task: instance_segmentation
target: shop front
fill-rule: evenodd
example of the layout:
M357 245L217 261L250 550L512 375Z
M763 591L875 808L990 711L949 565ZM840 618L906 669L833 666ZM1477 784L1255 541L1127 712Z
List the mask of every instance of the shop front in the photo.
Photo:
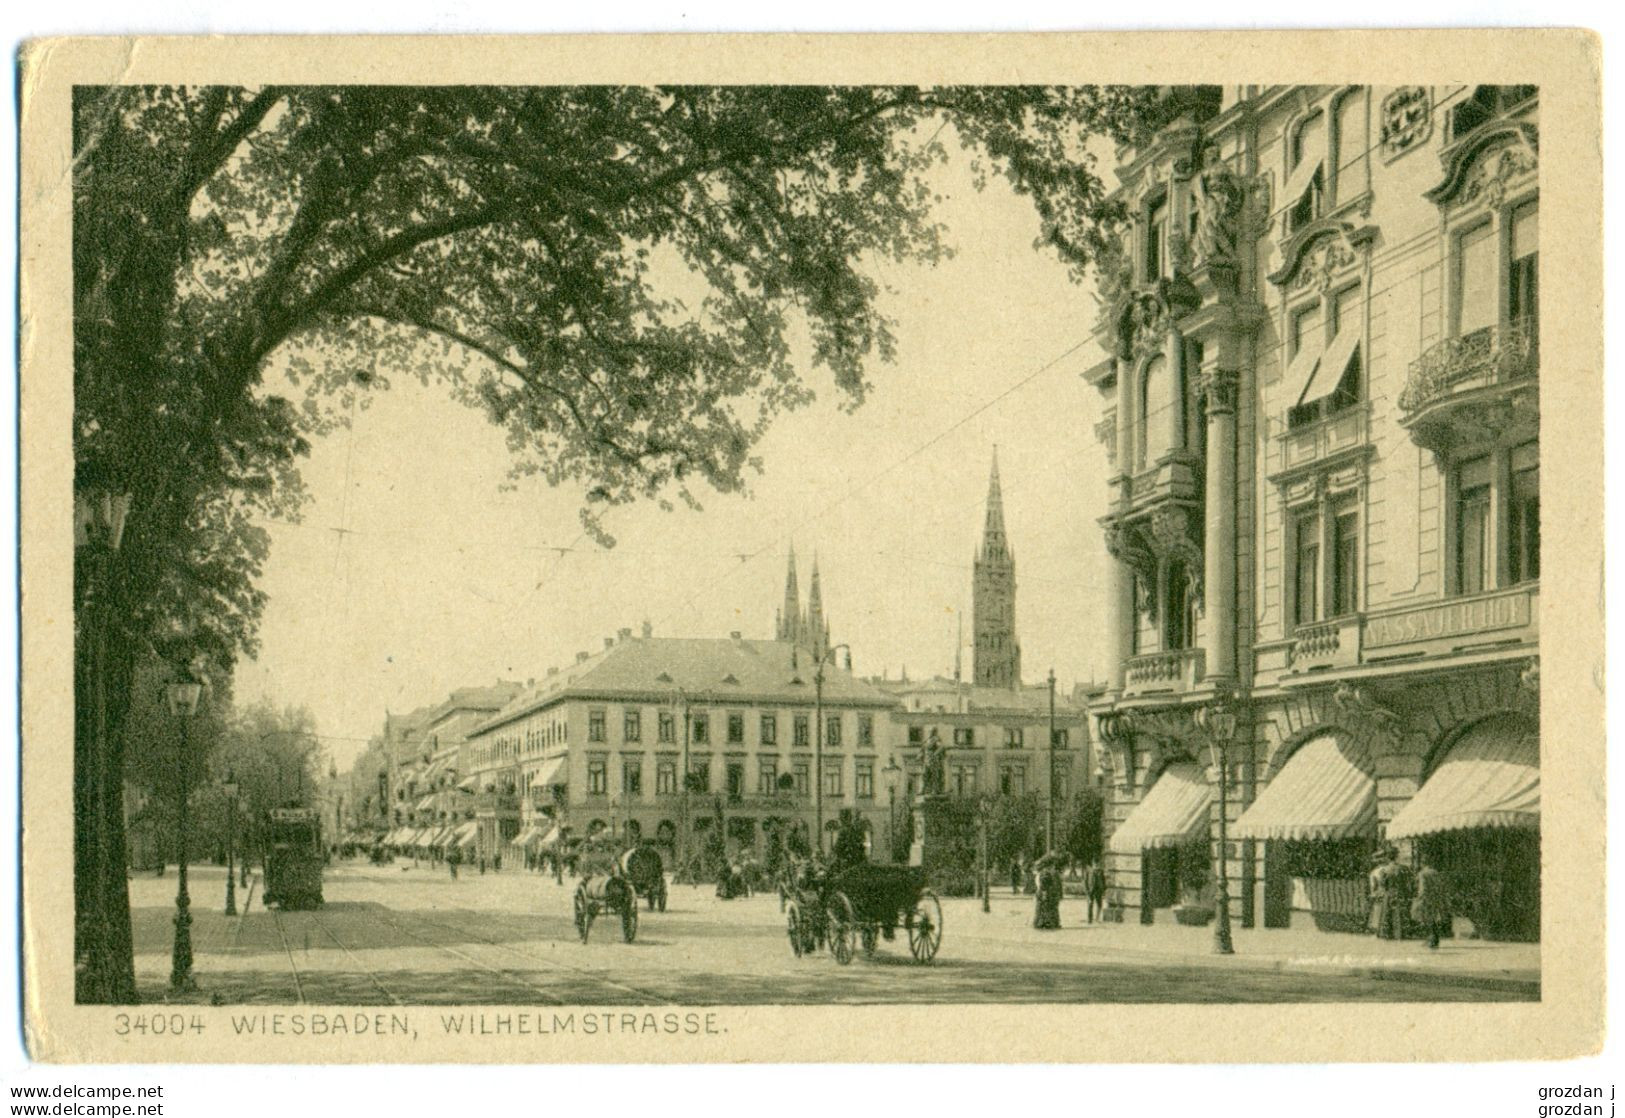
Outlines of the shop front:
M1108 847L1115 854L1140 856L1140 922L1153 923L1156 910L1174 907L1202 888L1210 875L1208 841L1211 793L1203 769L1195 763L1183 762L1168 765L1112 835Z
M1319 930L1351 932L1364 930L1368 908L1367 876L1377 841L1377 797L1369 750L1350 735L1330 730L1305 739L1286 759L1231 830L1234 837L1262 842L1264 879L1263 918L1264 927L1289 927L1295 918L1308 920Z
M1393 817L1386 834L1391 841L1410 840L1416 860L1430 864L1446 878L1452 913L1471 922L1473 934L1488 939L1537 942L1540 931L1540 798L1538 725L1525 715L1494 715L1471 726L1443 749L1415 796Z

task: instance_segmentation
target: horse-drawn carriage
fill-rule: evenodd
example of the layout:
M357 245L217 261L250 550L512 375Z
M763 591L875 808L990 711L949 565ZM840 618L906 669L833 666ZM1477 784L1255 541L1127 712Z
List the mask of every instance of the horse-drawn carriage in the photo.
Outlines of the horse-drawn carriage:
M805 866L794 876L785 907L787 935L795 955L804 957L826 946L839 964L849 964L859 941L866 955L873 955L881 938L891 940L900 925L906 932L912 957L919 963L931 962L941 945L943 922L939 899L926 885L924 871L919 867L863 862L824 874Z
M667 904L668 894L663 861L659 852L653 845L645 843L634 847L621 856L619 863L623 875L629 880L638 896L645 898L651 912L657 908L664 913Z
M581 877L573 898L574 923L582 942L587 943L593 921L601 914L613 913L619 917L624 941L629 943L634 940L638 924L637 893L632 881L625 872L614 844L588 839L578 850L578 867Z

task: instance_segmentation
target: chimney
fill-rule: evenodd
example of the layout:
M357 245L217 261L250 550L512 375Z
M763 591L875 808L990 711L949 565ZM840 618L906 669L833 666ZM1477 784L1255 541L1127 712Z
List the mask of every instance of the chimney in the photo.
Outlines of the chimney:
M579 663L585 662L591 654L585 651L581 651L576 654L576 662Z
M547 677L550 678L554 677L558 674L558 670L557 666L550 666L546 672Z
M604 649L608 650L612 648L614 644L614 637L604 637Z
M526 687L528 689L534 689L536 681L534 677L527 678Z
M629 627L618 629L618 636L620 640L627 640L631 639L633 630Z
M729 632L731 639L737 642L742 640L742 632L737 630Z
M653 634L653 628L652 624L649 620L645 620L642 624L642 637L649 640Z

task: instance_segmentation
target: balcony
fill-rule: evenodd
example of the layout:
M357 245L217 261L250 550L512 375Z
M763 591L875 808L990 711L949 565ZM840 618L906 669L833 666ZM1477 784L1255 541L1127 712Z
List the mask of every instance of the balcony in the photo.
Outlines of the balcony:
M1538 323L1532 319L1485 328L1435 344L1411 364L1408 381L1397 399L1402 422L1418 445L1436 452L1446 452L1457 446L1469 446L1500 438L1515 424L1526 424L1532 433L1538 429Z
M1125 664L1125 696L1139 696L1157 694L1180 695L1194 690L1205 674L1205 655L1201 648L1192 648L1131 657Z
M1311 671L1353 666L1359 663L1361 649L1362 619L1358 614L1345 617L1301 625L1294 632L1290 652L1290 667L1293 672Z
M1281 467L1270 479L1278 484L1291 479L1299 474L1331 468L1346 459L1351 460L1369 452L1369 406L1362 404L1333 414L1317 422L1295 429L1289 428L1280 435Z
M516 792L481 792L473 796L474 811L488 813L499 812L518 812L520 799Z

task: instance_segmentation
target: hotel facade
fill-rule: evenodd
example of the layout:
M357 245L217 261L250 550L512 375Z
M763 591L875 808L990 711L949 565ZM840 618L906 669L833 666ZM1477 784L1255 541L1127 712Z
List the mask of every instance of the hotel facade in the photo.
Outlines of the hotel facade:
M1539 520L1538 89L1526 86L1309 86L1170 89L1166 124L1139 146L1119 151L1118 195L1131 221L1100 266L1099 361L1087 375L1101 393L1100 437L1111 461L1109 511L1100 524L1111 559L1105 632L1114 643L1110 686L1092 706L1108 788L1108 884L1130 919L1150 921L1175 904L1212 904L1222 818L1227 889L1242 926L1363 927L1372 857L1393 842L1407 861L1430 860L1447 878L1455 911L1484 937L1534 939L1539 930Z

